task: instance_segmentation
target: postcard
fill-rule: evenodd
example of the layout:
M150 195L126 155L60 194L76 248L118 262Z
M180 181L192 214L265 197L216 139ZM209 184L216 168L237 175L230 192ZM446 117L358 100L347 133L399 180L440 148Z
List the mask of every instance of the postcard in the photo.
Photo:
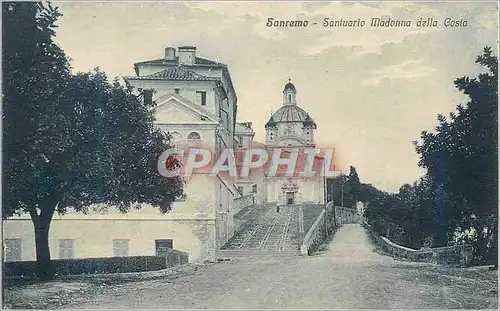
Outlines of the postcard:
M69 1L17 2L2 2L2 166L3 308L13 309L498 309L498 2L346 1Z

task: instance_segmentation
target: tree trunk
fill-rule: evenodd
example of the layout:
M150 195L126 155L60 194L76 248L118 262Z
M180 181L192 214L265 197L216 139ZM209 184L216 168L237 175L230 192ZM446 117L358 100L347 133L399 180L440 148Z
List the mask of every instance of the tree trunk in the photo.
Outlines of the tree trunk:
M49 280L53 278L54 273L50 259L49 236L50 223L50 219L37 219L39 220L34 220L35 234L36 253L37 269L37 276L42 280Z

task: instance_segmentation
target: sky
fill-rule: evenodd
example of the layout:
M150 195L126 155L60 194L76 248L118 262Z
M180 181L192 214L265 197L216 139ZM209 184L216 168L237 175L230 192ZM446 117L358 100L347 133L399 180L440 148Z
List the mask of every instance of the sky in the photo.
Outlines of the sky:
M457 77L477 75L483 69L474 62L484 46L492 46L498 56L498 8L496 2L449 2L445 3L419 2L242 2L55 2L63 16L59 20L55 40L66 52L75 71L89 71L98 66L111 77L134 75L133 63L163 57L165 47L188 45L197 46L197 56L219 61L228 65L238 98L238 121L252 121L256 140L263 142L265 138L264 126L271 114L281 106L283 88L290 78L296 87L298 105L306 110L318 125L314 140L320 148L335 148L337 167L347 173L350 165L355 166L362 182L370 183L382 190L396 193L400 186L417 180L424 172L418 165L418 157L411 142L419 139L421 131L435 129L438 113L446 115L468 99L454 88L453 82ZM365 28L326 28L322 26L325 17L335 20L366 20ZM377 28L369 26L373 17L412 21L412 27ZM309 20L308 28L266 28L267 18L278 20ZM444 18L467 21L467 27L443 27ZM415 27L419 18L436 20L438 27Z

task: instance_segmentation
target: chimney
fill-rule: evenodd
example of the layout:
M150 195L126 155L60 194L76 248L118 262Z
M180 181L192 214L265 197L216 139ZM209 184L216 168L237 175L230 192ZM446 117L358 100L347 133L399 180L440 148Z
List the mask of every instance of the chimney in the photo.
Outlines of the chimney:
M196 47L192 46L180 46L182 47L178 47L179 61L180 64L190 65L194 65L195 63L196 51Z
M165 55L164 59L167 60L175 60L175 52L176 52L175 48L171 47L166 47L165 50Z

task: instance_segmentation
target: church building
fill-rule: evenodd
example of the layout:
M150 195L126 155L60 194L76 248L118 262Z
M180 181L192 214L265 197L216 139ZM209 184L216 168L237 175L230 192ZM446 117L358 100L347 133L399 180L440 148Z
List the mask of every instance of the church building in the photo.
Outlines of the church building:
M297 96L297 91L295 85L289 81L285 86L283 92L283 102L281 107L273 114L265 125L266 133L266 140L265 147L268 151L268 153L273 154L274 150L280 148L283 154L289 154L294 151L299 152L299 157L297 163L304 164L306 156L313 151L315 147L314 138L314 132L317 128L317 125L308 113L298 105ZM293 176L288 176L282 171L278 170L277 174L273 176L268 175L266 180L267 188L267 202L275 202L279 205L292 205L304 203L323 203L325 186L323 176L317 176L309 177L300 176L299 172L294 172ZM315 164L321 163L320 159L317 155L314 159Z

